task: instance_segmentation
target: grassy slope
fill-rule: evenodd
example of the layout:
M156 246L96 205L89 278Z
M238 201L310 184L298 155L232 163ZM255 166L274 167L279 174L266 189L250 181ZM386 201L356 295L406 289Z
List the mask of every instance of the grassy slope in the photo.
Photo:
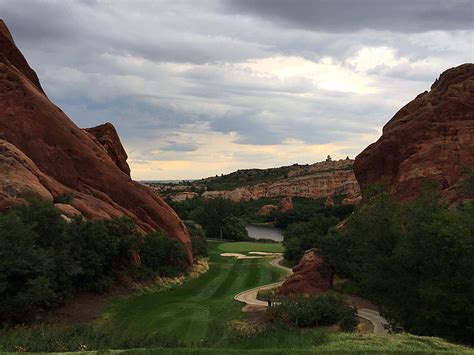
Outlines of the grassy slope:
M279 328L252 336L232 336L228 330L228 321L235 319L242 319L247 316L240 311L242 305L233 300L233 296L240 291L279 280L283 272L268 265L268 259L256 259L240 260L218 256L222 252L231 248L234 252L265 251L274 244L250 243L221 243L215 242L210 244L211 267L208 273L171 290L118 299L107 306L104 313L106 325L113 328L113 333L126 339L133 338L133 334L151 334L156 331L184 341L189 348L162 348L100 351L96 353L157 354L231 354L235 353L258 354L271 354L348 353L353 354L434 353L473 354L473 350L445 342L439 338L418 337L407 334L388 336L382 336L336 333L317 330L291 330Z
M250 248L248 243L244 243L243 248L236 248L236 243L209 243L210 247L211 265L210 271L198 278L190 281L181 286L169 291L147 294L115 301L106 308L106 316L117 331L126 335L135 332L143 333L157 331L164 334L176 335L188 345L206 344L219 345L227 326L228 321L242 316L240 310L242 305L233 301L233 296L240 291L261 285L278 281L282 276L282 271L268 265L268 259L260 259L238 260L234 258L222 257L218 255L231 246L232 251L242 252L251 250L262 251L271 251L275 248L273 244L263 244L266 248L260 247L258 243L254 243L256 248Z

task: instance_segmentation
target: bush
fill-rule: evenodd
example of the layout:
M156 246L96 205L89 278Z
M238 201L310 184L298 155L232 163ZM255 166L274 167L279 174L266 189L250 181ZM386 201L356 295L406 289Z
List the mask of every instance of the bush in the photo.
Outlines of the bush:
M222 235L224 239L228 239L236 241L244 241L250 239L247 232L246 228L246 224L243 220L236 217L231 216L226 218L223 220Z
M326 235L330 227L335 226L339 220L333 216L328 217L322 214L314 216L309 222L303 222L290 225L284 233L284 243L285 249L284 254L284 258L292 264L296 264L301 258L306 250L313 248L319 248L321 238Z
M101 326L85 325L67 326L63 327L59 326L50 326L24 327L24 326L7 329L3 329L0 333L0 352L69 352L99 350L140 348L165 347L181 347L185 345L173 336L166 336L155 332L143 334L128 332L125 337L123 333L117 332L106 325Z
M421 195L416 201L406 204L398 204L386 193L379 193L363 206L349 219L347 233L339 239L339 245L347 250L342 257L336 258L337 244L322 250L323 256L335 265L335 270L342 269L363 295L379 306L382 314L394 324L399 324L407 331L420 335L434 335L458 341L472 342L474 310L474 278L470 276L474 267L474 203L465 203L457 209L449 208L442 203L436 191L432 188L423 188Z
M193 257L204 257L208 256L208 251L207 242L204 230L198 225L194 224L186 224L189 233L191 238L192 246Z
M153 232L144 237L139 249L143 266L162 276L174 276L187 270L187 256L183 246L176 240L170 238L159 232Z
M301 328L308 327L324 326L333 325L342 321L341 327L346 331L353 331L357 323L356 316L356 312L355 308L348 305L342 296L333 292L327 292L319 296L304 297L302 296L283 299L280 304L270 307L266 310L274 321L282 321Z
M57 196L55 200L55 203L66 204L70 204L74 198L71 194L64 194Z
M120 280L124 273L131 273L130 252L143 247L144 266L154 274L169 275L184 271L187 266L187 259L183 247L176 241L155 233L141 243L141 238L134 223L130 220L123 218L109 220L85 221L79 216L68 223L62 218L60 212L50 203L34 199L27 205L21 205L0 216L0 321L16 323L28 321L41 310L60 304L64 298L81 290L104 291Z

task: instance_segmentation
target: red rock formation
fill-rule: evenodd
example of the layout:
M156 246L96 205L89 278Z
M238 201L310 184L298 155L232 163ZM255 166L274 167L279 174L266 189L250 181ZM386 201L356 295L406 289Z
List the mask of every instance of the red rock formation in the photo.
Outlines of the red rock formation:
M325 203L325 207L328 208L332 207L334 206L334 202L332 197L333 196L329 195L326 200Z
M353 160L338 160L340 161L323 162L317 163L307 166L298 166L295 170L288 173L288 178L275 181L240 187L233 190L217 191L206 191L202 194L203 198L227 198L237 202L242 201L256 200L263 198L279 198L284 196L314 198L326 197L330 195L339 194L358 197L360 193L360 189L352 169Z
M129 166L127 162L128 157L120 141L120 139L114 127L111 123L107 123L91 128L85 129L85 131L93 135L104 148L120 170L121 170L129 176L130 176L130 170Z
M278 207L278 211L283 213L293 209L294 208L292 198L290 197L286 197L279 202Z
M284 295L298 294L317 295L325 292L332 288L332 283L333 275L328 271L324 270L323 261L322 257L316 254L315 248L306 251L299 264L293 268L293 274L285 281L281 287L280 292Z
M272 205L265 205L261 207L258 213L258 215L263 216L268 216L274 211L278 210L278 206Z
M430 91L422 93L400 110L385 126L381 138L358 155L354 164L354 170L359 184L363 187L368 185L381 183L391 187L394 195L401 201L411 200L418 194L420 186L426 180L434 180L438 182L447 200L452 203L469 197L460 192L457 185L463 180L462 172L465 167L474 167L474 64L465 64L445 71L433 85Z
M191 244L186 228L174 211L148 187L131 180L124 150L112 125L108 124L86 131L79 128L57 107L45 96L37 77L17 48L5 24L0 21L0 167L0 207L4 209L16 203L24 203L26 196L36 195L53 202L61 195L68 194L73 197L70 205L83 214L87 218L107 218L124 215L132 218L142 231L164 230L169 236L178 240L186 247L190 263L192 261Z

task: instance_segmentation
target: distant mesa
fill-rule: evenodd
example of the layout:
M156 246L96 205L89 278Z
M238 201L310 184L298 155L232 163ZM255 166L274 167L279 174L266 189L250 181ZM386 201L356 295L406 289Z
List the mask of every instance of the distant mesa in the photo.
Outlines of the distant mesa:
M472 199L474 196L467 195L458 187L464 178L463 173L465 169L474 167L474 64L463 64L442 73L432 86L430 91L422 93L398 111L395 115L385 126L381 138L369 146L356 157L354 165L355 175L362 188L375 184L383 184L389 187L394 195L401 201L410 201L416 197L423 182L429 180L435 181L447 201L454 204L466 199Z
M193 181L188 184L151 184L157 193L174 201L182 201L186 199L201 196L206 199L219 198L229 199L236 202L255 200L265 198L278 199L287 197L324 198L335 195L343 195L342 204L357 204L360 200L360 189L353 171L353 160L345 159L336 161L332 160L306 165L295 165L266 169L249 169L239 170L230 174ZM268 207L261 213L269 213L272 207Z
M126 216L134 220L142 232L164 230L169 236L181 242L187 250L189 261L192 262L191 242L186 228L173 210L149 188L132 180L127 162L127 155L112 124L108 123L84 130L78 127L56 106L46 96L35 72L31 69L23 55L16 46L10 33L4 22L0 21L0 210L4 210L16 204L25 203L28 197L37 196L56 204L66 218L70 218L79 213L90 219L106 218Z

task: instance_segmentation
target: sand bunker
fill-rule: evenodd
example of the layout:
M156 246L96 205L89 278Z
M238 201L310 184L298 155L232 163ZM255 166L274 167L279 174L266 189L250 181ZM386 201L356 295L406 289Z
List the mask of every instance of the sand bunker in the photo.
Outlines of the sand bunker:
M238 259L251 259L262 258L281 255L280 253L276 253L258 252L249 252L249 254L255 254L250 256L239 253L224 253L220 254L221 256L228 257L234 257Z
M260 256L248 256L243 254L237 253L222 253L221 256L228 257L234 257L238 259L250 259L263 258Z
M282 255L281 253L269 252L249 252L249 254L257 255L272 256L278 256Z

